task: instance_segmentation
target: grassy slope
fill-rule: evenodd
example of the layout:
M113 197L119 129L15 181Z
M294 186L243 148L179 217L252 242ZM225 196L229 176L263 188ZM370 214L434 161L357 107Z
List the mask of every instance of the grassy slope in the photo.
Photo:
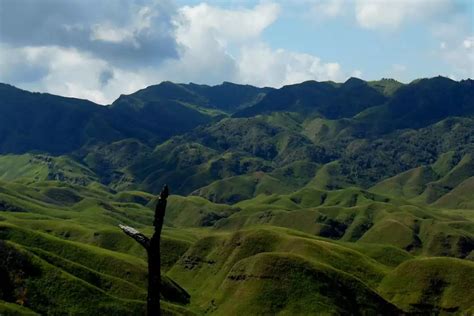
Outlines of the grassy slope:
M434 206L442 208L457 209L455 208L468 209L474 209L474 202L472 199L472 192L474 192L474 177L470 177L462 182L460 184L433 203Z
M472 282L458 278L465 273L471 273L472 265L465 260L442 258L438 259L437 269L445 269L449 275L453 273L458 277L446 277L449 288L447 296L440 296L435 293L425 300L431 305L412 309L412 296L406 296L405 288L402 281L397 282L400 271L405 271L403 262L416 262L423 261L398 248L375 243L368 243L337 242L290 230L276 228L272 226L263 226L237 231L235 233L217 232L200 239L190 248L170 271L170 275L191 292L194 305L201 311L211 312L218 315L230 312L255 314L276 313L286 314L345 313L357 310L362 313L372 310L385 310L385 314L390 314L391 306L386 302L391 302L404 311L416 311L441 310L445 312L464 311L472 307L470 297L459 301L453 300L456 294L472 292ZM418 303L422 303L425 297L436 288L437 272L432 273L421 278L426 281L418 282L416 276L411 282L410 289L428 294L418 298ZM469 269L451 265L451 262L468 264ZM343 301L331 301L335 298L347 297L351 297ZM380 299L376 293L380 293L387 301ZM334 279L338 280L336 285L332 283ZM420 269L430 269L421 265ZM314 276L318 281L310 281Z
M44 251L20 246L11 242L0 246L3 254L9 254L0 261L0 267L11 274L6 286L2 284L2 290L8 289L9 283L13 282L14 287L12 295L16 302L26 306L41 314L79 314L98 315L109 314L118 315L143 314L145 306L144 301L146 294L144 288L125 281L90 269L58 257L53 257ZM180 289L166 278L164 285L165 299L183 303L187 300ZM171 303L164 302L164 309L169 310L184 309Z
M393 79L383 79L381 80L368 82L369 86L373 87L374 88L384 94L384 95L391 96L401 87L403 86L403 84Z
M238 229L259 225L264 225L286 227L325 237L356 242L389 244L416 253L425 253L431 255L448 255L463 258L469 256L473 243L474 238L471 221L466 211L461 215L452 215L438 210L410 204L401 200L396 200L362 190L356 189L350 189L326 191L307 188L288 195L262 196L236 204L243 210L216 223L216 227L223 229Z
M374 291L350 275L326 265L310 262L300 256L284 253L271 252L259 254L240 261L234 266L219 289L222 293L222 305L217 308L216 315L225 315L229 313L242 314L261 314L302 315L359 313L364 314L376 313L395 314L400 312L396 307L385 301Z
M26 296L33 310L42 313L54 313L63 305L67 305L73 315L80 311L91 315L107 313L122 314L140 314L143 309L146 292L146 266L144 251L132 240L123 234L115 224L122 222L150 231L141 222L149 223L151 216L151 210L140 204L125 202L116 202L115 196L109 193L65 184L58 186L51 182L37 184L32 188L19 184L3 185L1 194L3 205L9 206L9 210L2 209L0 221L0 239L12 242L32 260L31 264L40 270L40 277L26 278L30 285ZM163 259L164 271L170 268L189 247L195 239L194 234L165 228L162 245L164 254ZM187 295L171 281L164 278L164 300L183 304L187 302ZM186 310L174 304L165 303L165 307L171 310ZM69 194L57 194L58 190L64 190L64 186ZM50 288L48 294L42 294L45 287ZM79 199L71 203L71 194ZM56 193L53 200L50 194L52 190ZM85 292L94 297L90 298L81 292ZM126 214L133 209L136 214ZM70 287L69 291L64 291L64 287ZM97 194L102 196L101 200L97 199ZM22 191L18 188L31 188ZM123 193L118 199L123 200ZM97 303L89 304L96 299ZM51 283L58 284L54 287Z
M371 188L370 191L394 197L404 198L420 204L432 204L433 206L451 208L470 208L470 198L469 194L472 184L472 178L474 175L474 160L471 154L464 155L459 161L455 159L454 152L447 152L440 157L436 162L431 165L414 168L398 175L382 181Z
M381 310L392 313L398 308L406 311L412 309L410 298L389 294L401 290L384 283L403 262L422 256L440 255L470 258L474 231L471 217L463 209L452 213L413 204L409 202L355 188L327 191L309 186L292 194L269 195L263 194L232 206L213 203L200 197L170 196L163 243L165 272L192 295L191 304L185 311L225 314L231 311L238 313L344 313L359 308L360 313ZM53 181L47 181L26 185L19 183L2 183L0 190L1 202L10 208L0 214L0 237L11 242L34 259L35 265L45 270L44 275L62 284L72 284L72 293L51 292L51 296L64 294L63 302L79 310L88 310L70 297L89 288L103 303L98 310L107 311L111 308L118 313L133 313L143 307L146 272L143 249L117 229L116 224L123 222L149 233L154 196L138 191L124 191L117 194L101 186L86 187ZM170 283L166 300L178 302L168 308L184 310L179 304L185 302L183 294ZM454 307L435 297L430 300L432 307L450 311ZM31 310L47 313L39 300L32 300ZM467 287L453 278L450 284L457 291L465 291ZM33 282L39 291L48 281L40 279ZM420 285L420 291L430 291L431 284ZM342 306L334 297L349 297ZM468 305L459 305L458 310L466 310ZM290 271L286 277L282 278L283 271Z
M201 188L192 193L198 195L216 203L227 203L232 204L244 200L249 199L260 194L282 194L291 192L292 188L276 178L261 172L256 172L252 174L231 177L216 181L207 186Z
M8 316L29 315L40 315L36 313L27 308L17 304L13 303L3 302L5 301L0 300L0 315L4 316Z
M98 179L91 170L81 164L66 156L61 156L55 157L47 155L24 154L22 155L6 155L0 156L0 180L5 181L17 181L29 183L47 180L58 180L64 182L86 185Z
M73 313L84 312L89 314L114 313L121 315L129 313L136 313L143 309L143 303L136 300L120 299L107 293L99 288L88 283L63 270L59 269L55 266L14 244L2 244L2 253L9 255L2 258L1 265L4 269L9 266L20 270L6 284L14 282L14 290L13 297L19 302L42 314L53 314L62 312ZM11 275L16 273L10 270Z
M202 239L193 245L170 272L171 276L186 287L192 293L194 302L204 310L209 309L218 314L224 314L229 310L239 313L263 314L280 312L284 314L326 312L349 312L356 302L347 302L347 306L340 306L332 300L336 297L346 294L351 296L357 293L355 300L363 297L371 307L360 305L360 311L369 311L374 305L381 309L386 308L390 310L390 304L384 301L371 289L382 279L387 268L378 262L347 247L299 233L277 228L261 228L229 233L215 234ZM301 282L306 282L308 292L304 293L296 289ZM313 276L321 281L313 283ZM294 299L282 299L288 295ZM335 280L340 284L334 288Z
M375 310L395 311L391 301L404 310L409 309L404 300L398 301L386 296L388 301L381 298L379 284L401 263L414 258L402 249L407 249L407 242L402 242L406 236L411 244L414 230L422 241L419 248L409 248L416 254L440 254L459 256L457 245L462 236L471 238L472 230L468 220L458 215L448 215L443 212L438 213L358 189L327 191L309 188L287 195L261 196L234 206L214 204L202 198L171 196L167 223L179 228L164 228L165 267L170 277L192 294L191 309L199 313L205 311L223 315L231 310L238 313L279 312L283 314L306 313L344 313L359 306L360 312ZM115 228L116 223L123 221L149 232L150 210L145 205L152 205L152 196L138 192L126 192L115 194L51 182L37 183L32 190L17 191L18 187L29 188L18 183L3 186L3 198L9 197L12 205L20 205L25 212L1 212L1 238L10 240L52 269L57 269L106 295L120 300L112 304L130 312L128 300L143 302L145 270L144 254L132 241ZM71 205L69 195L56 195L55 205L46 193L52 188L66 188L82 199ZM333 298L346 296L354 298L341 307ZM437 233L449 235L450 243L447 247ZM185 227L200 227L205 224L218 226L219 230ZM253 226L255 227L230 233L222 229L227 227L233 230ZM247 218L245 225L234 225L237 218ZM314 234L341 240L314 238ZM304 293L298 292L300 284L306 284ZM287 277L281 278L282 271L292 271ZM291 227L298 230L287 230L276 226ZM288 296L294 298L286 301L278 298ZM58 205L58 199L65 199L63 205ZM68 302L80 309L80 303ZM392 234L386 234L387 229L395 229ZM442 302L434 301L435 306L442 306ZM133 209L135 216L126 215ZM97 194L102 194L102 200L97 200ZM394 235L394 240L382 238ZM38 311L43 307L35 305ZM297 231L307 231L309 235Z
M450 258L424 258L406 261L386 276L380 284L379 289L383 296L392 301L406 310L419 313L450 313L457 313L470 310L472 312L474 308L474 291L472 291L472 284L474 284L474 263L469 261Z

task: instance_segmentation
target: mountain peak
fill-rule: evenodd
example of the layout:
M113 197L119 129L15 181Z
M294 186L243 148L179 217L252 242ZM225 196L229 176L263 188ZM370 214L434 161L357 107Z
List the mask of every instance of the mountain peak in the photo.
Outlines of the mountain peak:
M367 83L363 80L359 78L354 77L350 77L349 79L344 82L342 86L345 87L352 87L366 85Z

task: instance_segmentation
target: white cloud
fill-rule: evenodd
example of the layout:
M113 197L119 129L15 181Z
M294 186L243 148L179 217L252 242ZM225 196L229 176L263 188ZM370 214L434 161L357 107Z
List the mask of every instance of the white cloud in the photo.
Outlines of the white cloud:
M90 36L91 40L97 40L114 43L120 43L126 41L133 41L133 33L129 29L125 28L118 28L108 23L102 24L95 24L92 28L92 32Z
M86 0L51 0L45 1L23 0L21 1L1 1L0 10L0 28L1 32L0 41L4 44L14 47L29 46L55 46L75 48L124 67L136 68L145 64L158 63L168 58L173 58L177 56L177 44L174 37L171 21L176 10L170 0L104 0L100 1Z
M445 20L435 23L431 26L431 30L433 37L441 42L439 48L433 54L437 57L449 67L449 72L443 74L455 78L474 78L474 38L472 26L472 17L461 12L445 17Z
M474 48L474 36L473 36L466 38L463 42L463 44L464 48L469 49L470 49Z
M351 75L353 77L358 78L362 78L363 74L364 73L360 70L357 69L353 71Z
M346 3L342 0L317 0L315 1L311 1L310 6L310 14L315 17L320 18L333 18L344 14L346 7Z
M324 80L338 80L343 78L340 65L336 63L324 63L317 57L310 55L279 49L272 49L261 40L261 33L277 19L280 9L278 5L269 2L255 6L253 9L240 9L234 10L222 9L203 4L192 7L185 7L179 10L180 14L175 23L177 28L176 39L183 47L181 58L170 62L165 69L169 77L174 77L171 70L177 70L178 78L198 81L204 72L209 83L217 83L226 80L263 86L279 86L311 79Z
M0 67L2 71L0 75L0 81L5 82L16 81L20 87L33 91L41 91L66 96L88 99L101 104L107 104L121 93L130 93L144 87L148 80L143 74L124 70L114 67L105 61L95 57L89 53L82 52L73 48L66 48L55 46L29 46L17 48L1 46L2 56L9 58L0 60ZM23 72L28 71L25 76L18 75L18 71Z
M474 71L472 25L472 14L466 13L472 9L472 4L463 4L457 1L449 0L355 0L355 15L357 23L363 28L384 31L389 30L393 31L401 28L411 23L416 23L417 27L426 28L430 34L439 44L433 55L450 68L444 75L459 78L473 77ZM407 71L395 65L391 68L391 74L402 76Z
M449 0L356 0L355 7L355 11L356 19L359 25L365 28L372 29L396 29L402 26L402 24L415 20L426 19L439 14L444 14L452 8L453 2Z
M452 43L448 48L440 50L439 54L443 60L451 66L452 70L451 76L458 78L474 78L474 37L471 36L464 39L460 39L456 41L452 41Z
M248 47L243 47L241 53L239 60L239 81L262 86L267 85L279 87L283 85L301 82L307 80L331 80L338 81L346 79L338 63L324 63L317 57L311 55L284 50L283 49L273 50L264 44L259 44Z
M181 46L179 59L169 59L159 70L164 78L175 81L190 81L215 84L226 80L231 81L236 80L238 71L236 59L231 52L231 48L238 52L241 45L258 40L263 30L273 23L277 19L279 12L279 6L273 3L264 3L256 6L252 9L238 9L234 10L217 8L206 4L200 4L196 6L186 6L179 9L173 23L176 28L175 34L177 43Z
M268 2L256 6L252 9L237 9L235 10L216 8L203 3L193 7L189 6L182 7L179 11L179 16L175 23L177 27L176 35L179 42L189 47L194 47L199 45L199 39L206 36L211 36L222 45L224 46L231 42L243 42L260 36L261 32L275 21L279 15L280 7L274 3Z
M159 16L160 16L158 8L151 6L144 6L142 7L134 7L130 18L124 26L120 26L123 22L117 24L107 21L92 25L91 30L90 39L94 41L95 40L113 43L118 43L131 42L138 50L140 46L139 38L141 33L152 32L152 27L154 27L154 20L159 20Z
M55 46L28 46L18 49L14 49L10 52L15 54L22 60L31 65L37 65L41 64L45 71L40 79L35 82L27 82L21 86L31 87L32 90L40 90L60 94L66 96L72 96L91 99L100 102L105 103L105 99L102 92L97 89L98 81L101 71L107 69L107 63L100 59L95 58L87 54L82 53L75 49L67 49ZM12 67L13 71L22 66L17 64Z

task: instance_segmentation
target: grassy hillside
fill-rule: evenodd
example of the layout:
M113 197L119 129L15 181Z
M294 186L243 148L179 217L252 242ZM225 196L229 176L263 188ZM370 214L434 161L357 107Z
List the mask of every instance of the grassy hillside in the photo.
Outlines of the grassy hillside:
M68 183L87 185L95 181L99 181L96 175L88 168L67 156L62 156L56 157L47 155L33 154L25 154L23 155L6 155L0 156L0 180L5 181L35 182L47 180L56 180Z
M144 251L133 241L121 232L116 225L121 222L148 230L142 223L151 223L151 211L148 207L132 202L118 202L114 200L123 200L127 193L122 193L116 197L114 194L56 182L41 182L28 187L18 184L3 184L1 198L0 240L5 241L0 245L5 255L1 255L0 273L5 280L0 291L3 301L20 303L41 314L53 314L64 311L64 305L71 314L84 313L92 315L99 315L111 313L118 315L141 314L144 309L144 300L146 296L146 265ZM196 238L194 234L165 228L163 240L163 271L169 269L190 246ZM171 280L164 278L164 300L172 302L164 308L177 311L187 309L179 306L189 302L188 294ZM6 304L5 310L12 309L10 304ZM125 215L133 209L134 214ZM55 192L53 201L51 192ZM143 193L144 198L150 197ZM24 190L18 190L21 186Z
M163 241L163 270L170 279L164 278L166 308L176 313L200 313L226 314L230 311L237 313L273 313L290 314L345 313L355 310L362 314L380 311L391 314L414 310L411 296L402 297L392 294L402 290L391 280L403 263L434 256L458 257L461 263L472 258L474 226L471 217L461 211L451 214L442 210L413 205L409 202L355 188L328 191L309 187L289 194L260 195L233 205L215 204L201 197L170 196ZM104 187L94 186L87 187L53 181L28 184L4 182L1 188L0 239L4 240L3 251L13 254L3 258L12 258L20 263L3 262L3 278L10 280L2 290L4 310L16 310L15 302L35 312L50 314L62 304L67 304L72 314L83 312L89 313L140 314L144 307L146 270L145 255L142 249L118 229L117 223L127 223L149 234L154 196L143 192L133 191L114 192ZM430 299L431 307L451 311L452 306L435 296ZM449 279L450 284L461 291L467 288L456 279ZM88 295L100 302L91 310ZM457 310L469 310L469 303L462 303ZM25 274L11 270L11 266L18 266L20 271L32 271ZM87 292L82 301L75 298L83 291ZM23 292L24 284L28 284L28 292ZM340 297L346 297L344 304L340 304Z
M233 203L248 199L249 199L260 194L279 194L288 193L292 191L290 186L276 178L261 172L256 172L252 174L230 177L220 180L214 182L191 193L194 195L198 195L216 203Z
M54 255L45 251L30 247L22 247L13 243L9 242L0 244L2 255L0 266L3 278L2 287L3 299L13 301L29 308L41 314L56 314L60 313L100 315L105 314L123 315L140 314L144 312L144 301L146 293L142 282L134 283L112 275L93 269ZM164 279L164 298L182 304L188 302L188 294L168 279ZM165 302L165 309L173 309L173 303L169 307ZM94 258L89 254L81 254L86 258ZM100 261L108 261L112 258L104 258ZM128 273L135 274L133 270ZM118 266L117 270L124 267Z
M397 81L393 79L389 79L385 78L380 80L374 81L369 81L368 83L369 85L377 90L387 96L392 96L398 89L404 85L404 84Z
M305 312L309 313L322 312L348 312L357 305L356 301L363 297L368 302L357 307L361 312L380 309L392 312L397 309L382 299L372 290L359 280L375 285L384 276L384 267L354 250L306 235L284 230L267 228L241 231L230 234L215 234L200 240L191 247L170 272L171 276L186 287L196 299L195 303L200 305L204 310L209 309L217 314L223 314L230 309L238 313L246 312L255 313L286 313ZM352 298L343 307L331 300L345 293ZM297 289L301 282L308 282L306 286ZM321 281L312 282L313 277ZM336 292L330 294L326 288ZM339 285L334 287L335 278ZM243 300L238 305L235 300ZM320 303L308 305L312 301ZM321 300L316 299L321 294ZM340 260L344 256L347 260Z
M436 162L431 165L414 168L396 176L383 181L371 188L371 191L408 199L418 203L431 204L439 207L458 208L469 208L469 203L470 198L466 194L470 189L471 178L474 176L474 161L470 153L460 157L456 157L454 152L448 152L440 157ZM463 204L466 201L467 205Z
M439 313L443 314L458 313L463 313L463 311L468 314L473 311L474 292L471 291L474 280L474 263L468 261L449 258L424 258L420 259L410 260L403 263L384 278L381 283L379 289L384 297L397 303L409 312L422 313Z
M231 203L257 195L262 192L279 193L297 190L309 183L320 189L337 189L353 186L369 188L388 178L398 176L413 169L420 168L421 175L403 175L414 179L403 179L395 181L411 181L405 192L400 189L394 193L404 198L413 198L421 194L419 190L423 189L428 196L419 202L432 203L460 183L451 182L447 185L442 181L431 189L428 183L437 181L446 176L456 179L456 173L450 175L446 173L460 163L458 173L463 175L458 179L464 179L471 174L470 159L474 153L473 119L469 118L450 118L421 129L397 131L378 137L361 137L355 120L332 121L324 119L305 119L295 114L274 113L269 115L249 118L235 118L225 119L213 125L197 128L192 132L172 139L156 147L154 151L146 157L135 161L123 171L135 186L141 190L157 192L163 182L172 185L177 193L186 195L193 192L218 202ZM262 190L258 190L252 178L263 173L266 184ZM224 195L215 188L224 186L234 193ZM434 190L433 197L427 193Z

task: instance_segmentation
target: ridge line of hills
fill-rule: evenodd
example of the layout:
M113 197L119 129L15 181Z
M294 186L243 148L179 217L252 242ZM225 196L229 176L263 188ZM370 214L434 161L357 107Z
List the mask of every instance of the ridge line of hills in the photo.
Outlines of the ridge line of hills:
M191 84L177 84L166 82L143 89L129 95L122 95L109 106L100 106L90 101L41 93L32 93L4 84L0 84L0 117L2 125L0 144L0 153L19 153L35 150L56 154L68 153L90 143L108 142L126 138L136 138L152 146L174 135L185 133L200 125L213 123L226 116L239 117L249 117L276 112L294 112L300 115L317 116L328 119L351 118L358 115L362 125L367 121L379 119L387 123L394 116L401 121L386 125L365 126L379 133L409 127L411 116L404 119L403 115L414 116L417 109L403 108L403 104L411 100L404 100L411 97L425 98L424 94L445 92L452 95L439 95L449 99L455 94L472 92L472 79L458 82L441 77L422 79L406 85L386 79L369 83L353 77L341 84L311 81L285 86L279 89L257 87L227 83L215 86ZM473 114L468 105L457 107L449 105L433 104L432 115L416 123L418 128L447 116ZM433 95L431 102L436 103L436 99Z
M217 202L232 203L264 193L289 193L315 182L321 189L338 189L353 185L367 189L381 181L418 167L430 165L441 159L446 168L452 168L464 158L473 154L474 85L472 80L456 81L441 77L421 79L405 85L388 79L370 82L352 78L343 83L309 81L276 89L226 83L216 86L164 82L120 97L109 106L103 107L88 101L29 92L6 85L0 85L0 153L14 155L28 154L15 162L18 170L45 169L41 179L61 179L75 183L98 182L116 189L139 189L155 193L163 182L169 183L178 194L197 194ZM450 187L433 186L445 194L435 193L424 201L434 202L460 184L452 182ZM440 173L421 183L421 188L445 175ZM26 168L18 164L35 161ZM472 176L469 170L462 179Z

